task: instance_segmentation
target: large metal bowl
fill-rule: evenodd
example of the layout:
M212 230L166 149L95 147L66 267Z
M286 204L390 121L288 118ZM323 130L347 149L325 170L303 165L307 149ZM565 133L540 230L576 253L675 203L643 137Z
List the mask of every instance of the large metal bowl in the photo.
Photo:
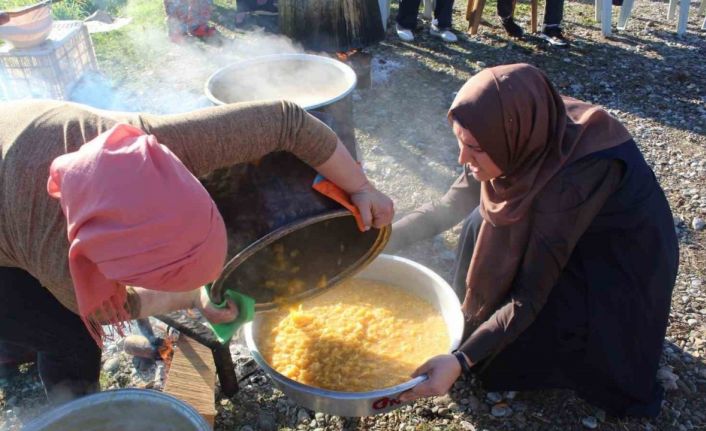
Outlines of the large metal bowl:
M0 26L0 38L6 41L15 48L20 49L25 49L33 47L40 44L45 41L51 32L53 21L49 4L19 15L12 16L10 20L7 24Z
M189 405L169 395L155 391L135 389L122 389L102 392L75 400L48 412L27 424L21 430L26 431L104 431L127 430L173 431L207 431L212 429L207 422Z
M392 410L403 405L398 399L400 394L425 380L425 376L418 377L396 386L368 392L343 392L327 390L305 385L288 378L276 371L264 360L254 339L262 317L257 318L243 328L247 345L256 361L272 379L279 389L300 405L312 410L336 415L356 417L374 415ZM442 315L446 324L450 341L449 353L460 345L463 332L464 322L458 299L452 288L438 275L429 269L408 259L387 255L381 255L355 277L388 283L400 287L432 304Z
M205 94L215 104L219 105L240 102L267 100L288 100L296 103L306 110L314 110L334 103L344 98L353 91L357 82L356 75L352 68L341 62L324 56L305 54L277 54L258 57L233 64L218 70L209 77L205 86Z

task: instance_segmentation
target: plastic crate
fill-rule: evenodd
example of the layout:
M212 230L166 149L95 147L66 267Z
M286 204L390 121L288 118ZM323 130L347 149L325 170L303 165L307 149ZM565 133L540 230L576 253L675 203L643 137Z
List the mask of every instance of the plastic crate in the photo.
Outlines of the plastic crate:
M40 45L26 49L13 49L5 44L0 49L0 98L8 100L26 98L44 98L67 99L73 87L87 70L97 70L96 58L90 36L82 21L55 21L47 40Z

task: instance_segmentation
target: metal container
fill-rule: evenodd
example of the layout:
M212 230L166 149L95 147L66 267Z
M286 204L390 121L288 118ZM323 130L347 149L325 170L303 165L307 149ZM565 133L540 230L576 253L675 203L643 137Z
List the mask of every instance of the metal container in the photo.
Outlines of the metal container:
M273 369L264 359L258 349L255 339L262 316L258 316L255 320L244 327L244 332L247 345L256 361L268 374L279 389L300 405L313 410L335 415L356 417L373 415L390 411L403 405L398 399L400 394L425 380L425 375L396 386L368 392L341 392L322 389L305 385L288 378ZM429 269L410 260L395 256L381 255L355 277L392 284L424 299L441 312L446 324L450 341L449 353L460 345L463 332L464 322L458 299L452 288L438 275Z
M272 153L256 163L239 165L217 171L202 179L204 185L214 199L229 231L229 261L212 290L213 298L219 302L225 289L234 289L257 299L257 310L272 308L275 300L282 297L274 290L294 280L298 286L287 295L300 299L321 285L330 286L360 270L379 254L389 238L389 226L360 233L351 214L341 205L311 189L317 172L289 153ZM356 84L356 74L350 67L339 61L317 55L283 54L259 57L234 64L215 72L207 81L205 91L208 97L217 104L274 99L289 99L322 119L337 133L352 155L356 155L350 95ZM277 262L285 256L287 268Z
M385 31L382 24L381 11L377 0L278 0L279 16L279 29L282 34L302 44L309 51L344 52L355 49L363 49L385 39Z
M355 89L357 81L356 74L351 67L337 60L324 56L305 54L279 54L258 57L238 62L218 70L209 77L205 85L205 94L215 104L220 105L232 103L265 100L288 100L296 103L309 112L319 112L333 119L329 124L355 158L356 153L351 93Z
M23 431L104 431L127 430L172 431L204 431L211 430L210 426L192 407L176 398L157 391L134 389L121 389L102 392L75 400L48 412L24 426Z

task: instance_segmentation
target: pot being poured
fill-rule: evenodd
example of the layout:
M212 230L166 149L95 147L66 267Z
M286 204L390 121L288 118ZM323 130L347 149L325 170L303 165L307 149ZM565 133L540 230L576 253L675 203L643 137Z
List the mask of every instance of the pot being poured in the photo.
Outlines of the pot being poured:
M337 203L311 189L317 172L289 153L276 153L266 156L255 164L240 165L215 172L202 180L219 208L229 232L229 261L220 277L214 284L211 292L214 300L221 301L224 289L233 289L257 299L256 310L272 308L284 297L300 299L333 285L363 268L379 254L389 238L389 227L360 232L352 215ZM356 153L353 130L350 94L356 86L356 73L343 63L326 57L302 54L286 54L260 57L237 63L215 72L206 83L205 94L216 104L279 99L291 100L324 120L339 136L354 157Z

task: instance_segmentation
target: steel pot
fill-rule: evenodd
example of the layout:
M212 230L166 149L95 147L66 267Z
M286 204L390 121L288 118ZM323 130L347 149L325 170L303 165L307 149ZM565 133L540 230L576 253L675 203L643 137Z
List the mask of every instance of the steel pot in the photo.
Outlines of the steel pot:
M279 29L282 34L302 44L306 49L314 51L343 52L355 49L363 49L385 39L385 32L381 18L381 11L377 0L279 0L278 4L279 14Z
M357 81L356 75L352 68L341 62L328 57L306 54L279 54L258 57L238 62L218 70L209 77L205 85L205 94L215 104L220 105L232 103L262 100L288 100L296 103L309 112L320 112L332 119L329 124L355 158L356 153L351 93L355 89Z
M212 428L191 406L176 398L157 391L134 389L121 389L102 392L75 400L48 412L24 426L23 431L104 431L127 430L172 431L206 431Z
M260 353L255 339L262 316L258 316L255 320L244 327L244 333L247 345L259 366L263 368L280 390L300 405L309 409L335 415L356 417L373 415L390 411L403 405L398 398L401 393L424 381L425 376L418 377L396 386L368 392L343 392L327 390L301 384L284 376L272 368L264 359ZM464 322L459 301L452 288L438 275L429 269L413 261L399 257L387 255L381 255L355 277L393 284L424 299L440 311L446 323L450 340L449 353L460 345L463 332Z
M323 278L330 286L360 270L377 256L389 238L390 227L359 232L351 214L335 202L311 189L316 172L293 155L286 153L273 153L254 164L240 165L217 171L201 179L204 185L214 199L229 231L229 262L211 290L215 300L222 300L225 289L233 289L254 297L258 302L256 310L271 308L277 293L267 285L281 286L293 278L302 286L315 288ZM303 54L284 54L259 57L234 64L217 71L207 80L205 94L216 104L273 99L289 99L321 118L337 133L352 155L356 155L350 95L356 85L356 74L349 66L327 57ZM273 264L282 248L288 252L287 260L293 272L289 273ZM307 295L303 287L294 293Z

